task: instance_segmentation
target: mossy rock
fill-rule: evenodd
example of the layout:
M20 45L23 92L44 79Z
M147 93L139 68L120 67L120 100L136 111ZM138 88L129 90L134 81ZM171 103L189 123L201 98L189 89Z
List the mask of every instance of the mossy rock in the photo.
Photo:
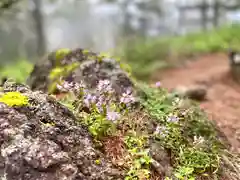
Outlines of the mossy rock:
M62 49L52 52L46 57L37 62L34 67L26 83L34 90L41 90L45 92L53 93L57 93L56 88L56 84L59 83L61 76L61 80L66 80L72 82L84 82L88 88L95 88L99 80L105 79L110 80L113 85L114 90L119 94L123 93L126 88L133 88L133 84L129 77L128 68L126 72L123 68L126 67L118 61L112 58L107 56L100 53L96 53L83 49L73 49L75 50Z
M79 108L83 102L78 95L74 100L65 99L66 111L51 109L54 107L45 107L48 101L44 100L39 107L42 114L36 117L46 123L55 126L57 118L62 118L55 113L60 112L63 117L71 111L80 127L84 126L89 130L85 133L91 134L94 140L94 150L98 149L104 154L90 162L98 166L104 164L101 157L111 160L109 166L112 165L124 171L124 175L120 179L128 180L149 179L153 180L158 179L171 180L180 179L197 180L208 179L212 180L219 179L235 180L239 177L240 169L240 159L235 155L228 153L229 148L229 144L227 139L214 122L209 121L205 113L192 101L184 98L175 93L172 94L161 88L151 88L147 85L140 84L131 80L128 73L122 69L118 61L108 57L81 49L68 51L64 50L56 56L56 52L51 53L45 61L38 62L30 76L28 82L32 89L48 92L49 87L63 78L63 80L73 82L84 82L87 89L96 88L98 81L108 79L111 83L116 93L120 95L130 88L135 88L138 93L138 97L140 100L140 105L132 109L126 106L120 113L125 112L117 122L110 122L97 111L84 111L83 108ZM84 179L98 179L95 171ZM4 85L4 91L16 91L11 84L10 88ZM69 120L67 119L64 125L75 127L75 124L68 124ZM80 132L76 132L76 136L82 137ZM54 113L44 113L48 110ZM107 177L103 177L107 179L113 178L111 176ZM51 121L44 121L50 117ZM25 114L29 117L29 112ZM38 92L37 96L41 97ZM85 140L80 138L80 141Z

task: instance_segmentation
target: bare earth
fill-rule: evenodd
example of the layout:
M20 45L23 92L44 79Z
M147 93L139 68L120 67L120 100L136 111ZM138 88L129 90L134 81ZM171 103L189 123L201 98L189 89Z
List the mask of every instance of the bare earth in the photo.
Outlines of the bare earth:
M201 103L200 105L208 114L210 119L215 120L219 126L227 136L229 140L232 145L232 150L236 152L240 153L240 83L239 85L232 80L229 74L228 57L224 54L216 54L214 55L206 55L188 63L184 66L178 68L170 69L155 73L151 79L151 80L156 81L161 81L164 88L171 89L180 85L184 85L203 84L207 85L208 89L207 101Z

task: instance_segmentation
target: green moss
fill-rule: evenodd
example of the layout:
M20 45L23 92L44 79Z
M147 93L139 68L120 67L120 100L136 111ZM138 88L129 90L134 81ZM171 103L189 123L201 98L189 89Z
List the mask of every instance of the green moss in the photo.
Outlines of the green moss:
M132 74L132 70L130 66L128 64L124 63L121 62L120 65L121 69L125 71L130 75Z
M4 93L0 98L0 102L4 103L9 106L13 107L14 106L27 106L28 104L28 98L29 97L25 96L19 92L6 92L8 93Z
M71 50L67 48L62 48L64 49L60 49L55 52L55 57L57 61L61 60L62 59L68 54L72 51Z

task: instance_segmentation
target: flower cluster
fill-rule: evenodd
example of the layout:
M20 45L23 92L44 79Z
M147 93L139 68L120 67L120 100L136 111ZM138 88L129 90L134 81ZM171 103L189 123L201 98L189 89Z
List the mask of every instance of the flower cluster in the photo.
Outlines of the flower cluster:
M132 104L136 101L134 96L133 95L132 91L129 89L127 89L125 93L123 93L120 99L120 102L124 104L128 107L132 105L130 104Z
M162 137L166 137L167 136L169 132L167 128L168 127L162 126L160 126L158 125L155 130L154 134L156 135L160 135Z
M57 84L57 89L61 92L70 92L79 93L80 91L81 90L86 87L85 86L83 83L83 82L78 83L74 82L63 81L63 83L61 84Z
M114 90L110 81L108 80L100 80L97 85L96 89L93 91L91 91L85 87L83 83L77 83L64 81L62 84L57 86L60 91L65 92L71 92L75 93L76 97L78 97L77 102L78 100L78 107L84 107L88 108L90 112L96 112L105 116L107 120L114 121L115 121L121 118L120 113L123 107L124 108L129 107L136 101L131 90L127 89L119 98L114 92Z
M179 119L176 115L169 115L167 119L167 122L172 123L176 123L180 120Z

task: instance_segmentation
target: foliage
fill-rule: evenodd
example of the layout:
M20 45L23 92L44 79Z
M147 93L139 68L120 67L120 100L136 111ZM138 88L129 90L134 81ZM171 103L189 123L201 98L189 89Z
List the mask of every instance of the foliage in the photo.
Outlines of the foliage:
M26 79L31 71L33 66L29 61L25 60L19 60L13 64L8 64L0 68L0 78L2 78L7 77L12 79L17 82L22 83L26 81Z
M182 109L180 108L183 102L181 99L167 93L163 90L152 89L145 87L143 89L147 97L147 100L143 100L143 104L153 118L157 120L158 124L155 133L155 140L158 142L171 152L174 158L175 176L180 179L195 179L203 174L208 176L217 175L216 173L220 167L220 160L223 146L217 138L218 136L212 125L204 114L198 108L193 105L188 109Z
M0 96L0 102L1 102L7 105L12 107L15 106L27 106L28 104L28 97L25 96L19 92L7 92Z
M150 153L151 142L157 143L167 151L171 157L171 164L174 169L170 177L164 177L167 179L188 179L193 180L204 177L221 177L220 173L223 163L222 159L224 146L218 138L218 134L212 123L211 124L206 115L195 105L190 103L190 107L185 107L184 103L189 102L174 95L169 93L161 87L161 83L156 83L156 88L150 88L149 86L136 83L141 99L139 109L132 108L137 99L133 94L132 90L128 89L119 97L113 89L110 80L100 80L97 85L96 89L92 90L88 89L83 82L79 83L63 81L56 86L60 92L68 93L61 100L62 103L71 109L74 114L78 117L80 123L86 125L90 133L94 137L96 148L105 149L105 153L110 154L111 159L117 165L126 170L125 180L144 180L152 178L152 164L153 160ZM58 72L56 77L60 78L65 75L63 70ZM104 53L99 57L108 57ZM153 121L156 126L149 126ZM149 133L149 127L151 127L151 131ZM96 164L102 163L97 161Z
M131 131L129 135L125 136L124 142L130 154L131 160L129 163L130 163L130 168L128 172L127 173L127 177L126 175L125 180L144 179L150 179L151 172L150 171L150 166L152 162L152 159L149 154L149 150L145 148L148 137L145 137L140 134L140 135L133 131Z
M184 107L187 100L177 97L177 95L169 93L161 87L161 83L157 82L155 88L150 88L148 85L135 83L140 95L140 107L132 107L138 100L134 95L132 89L128 89L121 95L116 95L110 80L100 80L97 85L96 89L92 90L88 89L83 82L79 83L63 81L59 81L80 64L76 63L65 66L59 66L50 73L49 79L55 82L55 86L63 95L58 101L70 109L76 116L79 123L84 124L88 129L94 140L95 144L100 150L105 149L104 153L111 154L110 158L114 164L118 158L117 166L126 171L125 180L141 180L152 179L153 174L152 167L154 160L150 153L151 147L151 143L156 143L163 147L171 158L171 165L174 169L171 175L164 179L188 179L193 180L200 178L209 177L210 179L222 177L220 173L223 169L224 163L224 147L218 138L218 134L216 130L205 114L194 103ZM28 105L28 99L20 93L16 92L2 94L0 101L10 106L23 106ZM97 158L96 165L102 164ZM108 57L104 54L100 54L100 57ZM47 123L45 125L52 126L55 124ZM108 141L108 146L104 143ZM232 157L228 159L232 162ZM237 166L240 163L236 162Z
M194 105L184 109L181 105L186 101L160 88L150 88L146 85L137 85L140 89L142 98L141 103L144 109L140 117L137 110L133 110L129 111L131 106L127 103L135 101L128 92L120 98L119 104L108 80L99 81L96 91L90 91L85 88L83 84L62 84L57 87L62 88L72 93L70 103L74 113L79 117L80 123L84 124L88 127L89 131L98 142L103 146L102 142L107 138L123 136L124 145L123 150L126 150L125 154L121 157L124 162L123 166L126 170L126 175L125 180L144 179L151 179L152 174L151 169L151 165L153 160L149 152L149 140L159 143L165 149L171 153L173 167L174 171L171 177L166 177L166 179L176 178L181 179L188 179L193 180L199 177L220 177L219 173L222 167L222 157L224 146L218 139L218 135L212 124L208 120L206 116L199 108ZM154 129L154 133L147 133L148 123L153 120L158 125ZM113 143L113 147L118 145ZM148 118L143 119L144 115Z
M235 24L231 26L225 26L218 29L214 29L207 32L202 32L189 34L182 36L162 38L161 39L157 38L144 40L140 40L132 41L124 50L123 56L126 61L130 64L133 69L133 74L140 79L147 79L152 71L157 69L164 68L175 65L175 64L189 57L208 53L221 52L226 52L230 48L236 49L240 50L240 37L239 33L240 29L240 25Z

